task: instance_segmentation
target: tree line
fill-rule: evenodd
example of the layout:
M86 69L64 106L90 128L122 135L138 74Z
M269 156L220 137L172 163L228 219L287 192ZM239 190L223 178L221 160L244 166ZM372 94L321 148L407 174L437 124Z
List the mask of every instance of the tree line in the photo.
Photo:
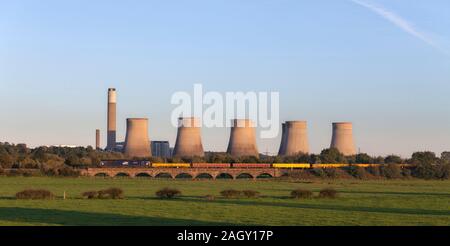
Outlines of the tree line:
M439 168L440 170L449 168L450 164L450 152L444 152L438 157L435 153L427 151L423 152L414 152L410 158L402 158L396 155L380 156L374 157L362 152L353 156L345 156L336 149L325 149L319 154L305 154L301 153L293 156L273 156L261 155L257 157L252 156L235 158L225 153L213 152L207 152L204 157L178 158L162 158L158 157L140 158L154 162L166 162L170 163L191 162L226 163L305 163L316 164L325 163L330 164L334 163L353 164L413 164L422 172L424 176L433 176L433 169ZM0 143L0 169L38 169L47 174L61 175L66 174L71 174L71 169L78 168L98 166L102 160L124 160L129 158L120 152L113 152L93 149L91 146L85 147L44 147L30 148L23 144Z

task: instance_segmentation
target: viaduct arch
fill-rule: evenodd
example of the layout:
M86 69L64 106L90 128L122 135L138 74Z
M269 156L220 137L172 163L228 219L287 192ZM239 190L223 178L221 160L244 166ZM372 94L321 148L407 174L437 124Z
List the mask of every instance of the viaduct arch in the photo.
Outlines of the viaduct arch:
M282 171L278 169L268 168L151 168L145 167L133 168L129 167L107 168L101 167L103 168L89 168L81 170L81 174L85 176L100 177L115 177L148 178L158 178L181 179L261 179L266 178L279 177L283 175Z

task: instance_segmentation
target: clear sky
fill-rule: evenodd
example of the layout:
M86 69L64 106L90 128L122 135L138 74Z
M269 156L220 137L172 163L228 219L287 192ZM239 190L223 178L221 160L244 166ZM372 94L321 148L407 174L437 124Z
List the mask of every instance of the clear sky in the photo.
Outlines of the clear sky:
M0 0L0 141L36 145L94 145L95 128L101 128L104 144L106 140L106 92L108 87L116 87L118 91L118 140L123 140L125 133L125 117L150 117L150 139L175 141L176 131L170 124L170 112L175 107L169 103L172 93L179 90L192 91L193 83L202 83L206 91L279 91L281 98L281 120L303 119L308 121L311 148L314 153L329 146L331 138L331 121L353 121L355 140L358 149L373 155L397 153L405 157L418 150L430 150L439 153L450 148L450 0L411 1L407 0L272 0L136 1L87 0L43 1ZM229 129L203 129L203 140L206 150L226 150ZM282 132L277 139L258 140L261 151L277 152Z

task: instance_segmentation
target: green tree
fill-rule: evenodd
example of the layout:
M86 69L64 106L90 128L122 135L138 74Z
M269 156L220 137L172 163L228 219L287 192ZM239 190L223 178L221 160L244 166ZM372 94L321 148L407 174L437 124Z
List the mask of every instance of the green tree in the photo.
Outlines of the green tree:
M433 179L439 176L438 170L435 166L438 162L439 161L435 154L435 153L427 151L423 152L414 152L410 161L412 164L416 165L414 172L414 175L419 178L429 179Z
M255 156L246 156L239 158L240 161L238 162L247 163L259 163L259 158Z
M372 163L379 164L384 164L385 162L385 158L381 156L377 156L379 157L374 158L374 162Z
M48 159L47 155L46 154L46 149L42 147L40 147L36 149L32 152L32 158L42 163L45 163Z
M0 166L4 168L11 168L14 162L14 161L10 154L4 149L0 149Z
M374 163L374 161L372 157L365 153L361 153L356 155L356 163L363 164L370 164Z
M442 163L445 163L450 164L450 151L445 151L447 152L442 152L441 155L441 159Z
M428 151L424 151L426 152L417 152L413 153L411 160L411 163L417 165L430 165L435 164L438 162L438 158L437 158L435 153Z
M332 148L328 149L325 149L321 151L320 158L322 163L347 163L347 160L343 154L339 152L336 148Z
M76 166L80 166L81 164L80 158L77 158L79 157L75 154L73 153L69 155L65 160L65 164L69 166L75 167Z
M394 155L390 155L388 156L384 159L384 163L389 164L402 164L404 162L402 158L398 156Z

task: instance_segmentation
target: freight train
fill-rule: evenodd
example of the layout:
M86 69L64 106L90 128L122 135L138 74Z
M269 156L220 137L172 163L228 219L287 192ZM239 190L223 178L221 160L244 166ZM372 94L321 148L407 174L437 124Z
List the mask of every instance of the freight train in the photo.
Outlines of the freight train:
M300 169L323 168L340 168L354 166L358 167L362 167L381 166L381 164L320 164L298 163L153 163L149 161L128 161L117 160L115 161L102 161L100 164L101 167L136 167L159 168L250 168L265 168L288 169ZM406 167L411 166L410 164L398 164L402 167Z

